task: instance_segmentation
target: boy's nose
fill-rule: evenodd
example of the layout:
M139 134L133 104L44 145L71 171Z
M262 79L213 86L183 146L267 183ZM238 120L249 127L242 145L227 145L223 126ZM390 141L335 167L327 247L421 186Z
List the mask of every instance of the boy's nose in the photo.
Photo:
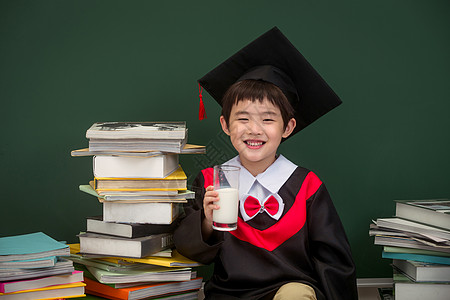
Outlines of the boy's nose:
M262 134L263 131L260 122L255 121L251 121L247 123L247 129L249 134L258 135Z

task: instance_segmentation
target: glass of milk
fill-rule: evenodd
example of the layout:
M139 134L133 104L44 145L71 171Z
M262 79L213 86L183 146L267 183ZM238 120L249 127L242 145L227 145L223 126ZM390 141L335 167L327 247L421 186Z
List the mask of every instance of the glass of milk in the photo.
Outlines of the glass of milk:
M224 165L216 165L214 168L214 173L213 178L214 188L219 194L219 200L217 203L221 208L217 210L213 210L213 229L224 231L231 231L237 228L239 193L239 178L240 168L236 166Z

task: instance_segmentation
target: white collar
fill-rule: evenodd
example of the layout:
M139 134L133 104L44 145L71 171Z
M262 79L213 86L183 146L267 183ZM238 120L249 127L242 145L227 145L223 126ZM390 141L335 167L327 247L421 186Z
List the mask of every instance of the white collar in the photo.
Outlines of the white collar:
M243 195L248 194L250 189L254 183L256 181L268 190L273 194L276 194L286 181L290 177L297 167L296 165L280 154L273 164L268 167L264 172L259 174L255 177L244 167L242 165L238 156L237 156L223 164L238 166L241 168L240 174L239 189L239 195L241 200Z

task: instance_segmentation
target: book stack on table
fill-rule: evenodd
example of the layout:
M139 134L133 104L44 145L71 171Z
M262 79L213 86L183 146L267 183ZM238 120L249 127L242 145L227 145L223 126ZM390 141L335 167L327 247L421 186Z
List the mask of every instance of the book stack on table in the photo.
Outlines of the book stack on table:
M450 291L450 201L446 199L434 199L430 200L396 200L396 208L395 217L385 218L378 218L370 227L369 234L374 237L374 244L383 246L382 257L392 259L395 299L449 299Z
M177 219L183 212L182 204L194 198L195 194L187 189L187 177L179 163L179 153L205 153L205 148L201 146L186 145L187 137L187 130L185 122L108 122L93 124L86 132L86 137L90 139L89 148L72 151L72 156L93 156L93 180L84 185L80 185L80 190L94 196L103 207L103 216L87 216L86 231L79 234L80 243L71 245L71 259L85 272L86 282L86 293L112 299L138 299L168 296L178 299L196 299L197 293L201 286L202 278L196 278L196 274L191 267L200 265L183 257L175 251L172 239Z
M74 270L73 262L65 258L70 256L69 246L56 240L41 232L33 233L0 238L0 299L50 299L80 297L85 296L85 283L83 283L83 272Z

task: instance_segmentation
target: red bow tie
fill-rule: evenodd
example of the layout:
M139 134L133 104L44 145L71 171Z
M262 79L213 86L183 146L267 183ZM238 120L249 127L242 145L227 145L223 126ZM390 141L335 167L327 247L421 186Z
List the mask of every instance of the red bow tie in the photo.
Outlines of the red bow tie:
M244 208L247 215L251 218L252 218L259 212L261 212L266 211L269 215L273 216L278 213L279 209L279 204L277 200L274 196L270 196L263 204L261 207L259 200L251 196L249 196L245 199L244 204Z

